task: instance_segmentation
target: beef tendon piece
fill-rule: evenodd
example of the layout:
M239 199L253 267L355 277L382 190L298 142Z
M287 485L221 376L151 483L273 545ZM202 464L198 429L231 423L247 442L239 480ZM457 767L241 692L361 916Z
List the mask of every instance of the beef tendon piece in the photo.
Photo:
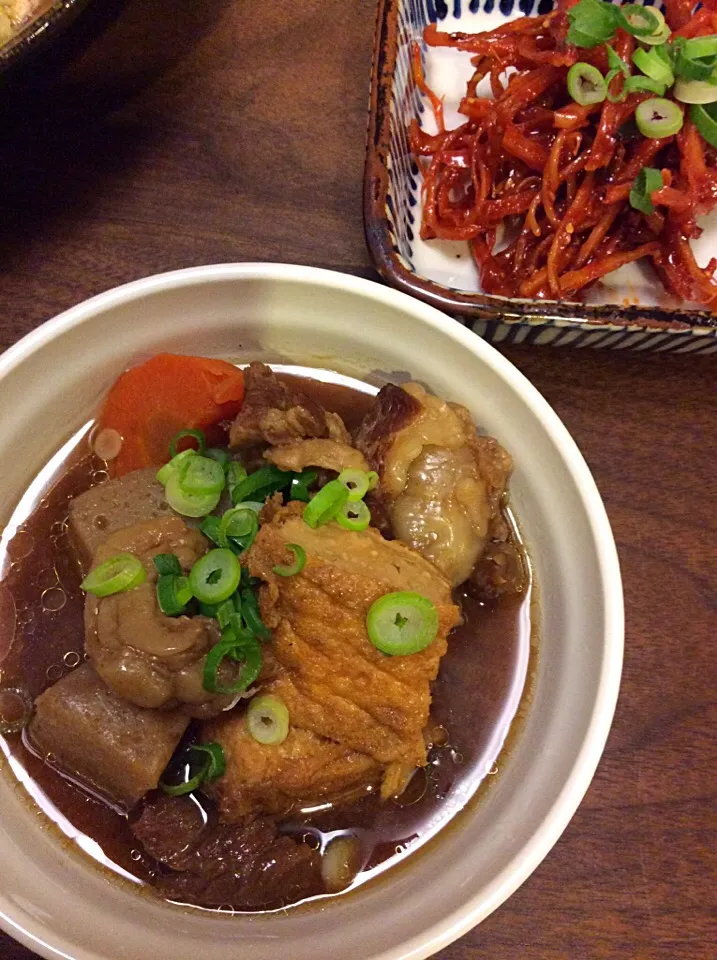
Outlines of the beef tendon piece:
M320 854L307 844L279 834L273 821L267 818L258 818L231 825L206 822L199 809L189 798L156 795L149 797L132 829L147 852L166 867L156 882L157 891L167 899L207 907L231 906L235 909L254 910L277 908L325 892L321 875Z
M188 719L180 714L142 709L116 695L98 676L89 664L83 664L49 688L36 699L34 713L28 728L30 742L43 755L51 754L57 767L124 810L130 810L145 793L155 787L187 727Z
M93 567L119 553L128 552L141 559L147 574L146 582L131 590L100 598L88 594L85 603L85 648L100 676L117 694L144 708L181 708L186 714L202 719L221 711L229 704L232 696L208 693L203 686L203 670L206 653L220 639L217 621L206 617L166 616L160 610L156 594L157 572L152 559L158 554L173 553L186 573L208 548L208 542L198 530L188 527L179 517L171 516L132 525L111 535L96 551ZM235 668L224 662L222 681L230 680Z
M233 712L204 725L203 735L207 740L220 742L227 762L227 773L207 787L218 803L222 818L230 823L254 811L283 815L298 806L310 806L330 800L337 803L354 797L370 784L376 784L380 780L381 768L370 756L352 750L305 729L291 727L285 741L277 745L258 744L248 733L245 718Z
M355 469L368 472L369 467L364 457L358 450L346 443L331 439L309 439L280 445L272 448L264 454L265 458L282 470L300 472L308 467L317 467L339 473L346 469Z
M243 405L230 430L230 447L234 449L255 448L261 445L277 445L307 438L329 438L350 445L350 438L341 418L337 414L326 411L321 404L299 390L282 382L267 365L254 361L244 371L245 395Z
M167 516L177 516L165 500L163 488L156 479L156 470L151 468L134 471L119 478L103 482L79 495L71 501L69 511L69 528L70 536L83 567L87 568L97 550L113 533L137 523Z
M377 515L389 519L393 535L418 550L444 573L454 587L469 577L490 538L491 526L500 511L500 504L512 466L511 458L494 438L478 435L467 409L427 393L418 383L407 383L401 387L391 384L383 387L356 432L355 445L379 474L380 482L374 497Z
M333 522L312 530L302 519L303 504L294 503L277 510L271 522L262 526L246 560L250 573L266 582L260 589L261 613L273 633L270 645L278 673L265 689L279 696L287 706L292 727L307 730L373 759L383 769L384 796L387 784L405 783L405 773L426 763L426 749L422 733L429 717L431 681L437 676L440 659L447 647L447 634L459 620L459 609L452 603L449 583L440 572L413 550L400 543L387 541L375 530L348 532ZM380 596L397 591L415 591L434 601L439 617L438 635L425 650L409 656L386 657L371 644L366 629L367 610ZM271 571L275 565L288 562L286 543L299 544L306 552L307 562L300 574L282 578Z

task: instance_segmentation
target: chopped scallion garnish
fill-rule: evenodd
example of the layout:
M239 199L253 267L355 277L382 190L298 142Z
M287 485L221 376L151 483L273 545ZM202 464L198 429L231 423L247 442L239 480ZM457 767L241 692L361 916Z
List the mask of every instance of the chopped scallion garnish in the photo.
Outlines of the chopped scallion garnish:
M284 565L278 564L272 567L272 571L276 574L283 577L290 577L298 574L303 570L307 559L305 550L298 544L290 543L285 545L287 550L291 552L294 556L294 562L289 565Z
M169 446L169 454L171 459L175 458L178 454L178 444L184 439L192 438L197 442L197 447L193 450L203 456L206 446L205 436L202 430L195 429L185 429L178 432L171 440Z
M189 748L190 759L192 753L201 755L203 759L201 768L191 777L181 784L168 784L161 779L159 786L165 793L171 796L180 796L188 794L194 791L204 782L216 779L224 775L226 768L226 761L221 745L212 741L211 743L195 744ZM189 773L189 764L187 763L185 767Z
M311 527L315 529L334 518L343 504L347 502L349 497L349 490L337 480L332 480L323 487L309 502L303 512L303 519Z
M283 701L277 696L270 694L262 694L251 699L247 712L247 728L249 733L254 740L264 745L278 745L285 740L289 732L289 713Z
M141 561L131 553L120 553L104 562L91 571L83 580L80 586L83 591L99 597L105 597L132 589L146 581L146 571Z
M431 643L437 634L439 623L437 610L433 602L424 596L415 592L403 591L384 595L374 602L369 609L366 620L368 635L371 642L378 650L387 655L410 655L421 651Z

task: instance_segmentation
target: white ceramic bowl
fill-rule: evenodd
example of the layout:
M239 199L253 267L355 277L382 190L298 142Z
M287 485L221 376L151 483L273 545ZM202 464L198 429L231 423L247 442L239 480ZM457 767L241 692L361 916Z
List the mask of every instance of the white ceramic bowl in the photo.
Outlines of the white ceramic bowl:
M297 362L381 381L398 371L429 383L438 394L467 405L477 422L501 441L516 459L511 495L535 563L542 596L542 644L533 701L522 732L503 771L482 800L426 849L353 894L315 907L261 917L226 917L169 907L109 879L46 829L6 770L0 778L0 922L8 932L45 957L104 960L234 960L239 955L257 960L334 960L416 960L427 957L485 918L530 875L560 836L589 785L608 735L619 686L623 641L622 585L612 534L596 486L574 442L543 398L507 360L469 331L432 308L401 293L361 279L311 268L266 264L205 266L140 280L87 301L37 329L0 357L0 464L4 522L32 478L69 435L87 419L101 395L124 368L159 351Z

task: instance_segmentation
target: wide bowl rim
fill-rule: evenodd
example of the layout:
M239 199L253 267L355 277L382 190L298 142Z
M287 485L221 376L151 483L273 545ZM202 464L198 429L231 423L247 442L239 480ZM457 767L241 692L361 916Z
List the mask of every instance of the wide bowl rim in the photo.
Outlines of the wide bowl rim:
M409 942L380 954L380 960L423 960L461 936L494 911L532 874L565 830L590 785L610 731L620 685L624 640L623 592L618 557L606 510L587 464L566 427L540 393L520 371L488 343L438 310L397 290L363 278L319 268L287 264L250 262L205 265L149 276L108 290L84 301L40 325L0 355L0 380L19 367L28 357L69 330L89 322L107 310L152 295L190 285L242 280L313 285L356 295L411 314L417 321L433 328L459 344L498 375L528 404L560 456L578 491L586 515L603 587L601 601L604 614L603 659L586 734L560 793L524 848L485 886L469 898L467 902ZM65 960L105 960L102 956L60 935L49 944L44 938L45 932L29 913L8 900L0 888L0 925L18 941L50 960L61 957Z

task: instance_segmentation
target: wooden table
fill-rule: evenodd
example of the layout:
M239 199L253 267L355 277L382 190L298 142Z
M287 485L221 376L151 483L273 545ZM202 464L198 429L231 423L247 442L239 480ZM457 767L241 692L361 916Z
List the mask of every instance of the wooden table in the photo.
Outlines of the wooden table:
M45 319L115 284L169 269L221 261L266 260L306 263L374 277L361 230L361 186L374 13L372 0L201 0L98 0L46 62L0 90L4 124L0 155L3 209L0 221L0 347L6 347ZM716 831L717 523L716 518L717 402L714 359L665 355L513 348L504 350L553 404L587 457L608 507L623 565L627 619L624 680L614 728L593 786L562 839L529 881L484 924L440 954L443 960L710 960L717 956L717 878ZM0 958L26 960L32 955L0 934Z

